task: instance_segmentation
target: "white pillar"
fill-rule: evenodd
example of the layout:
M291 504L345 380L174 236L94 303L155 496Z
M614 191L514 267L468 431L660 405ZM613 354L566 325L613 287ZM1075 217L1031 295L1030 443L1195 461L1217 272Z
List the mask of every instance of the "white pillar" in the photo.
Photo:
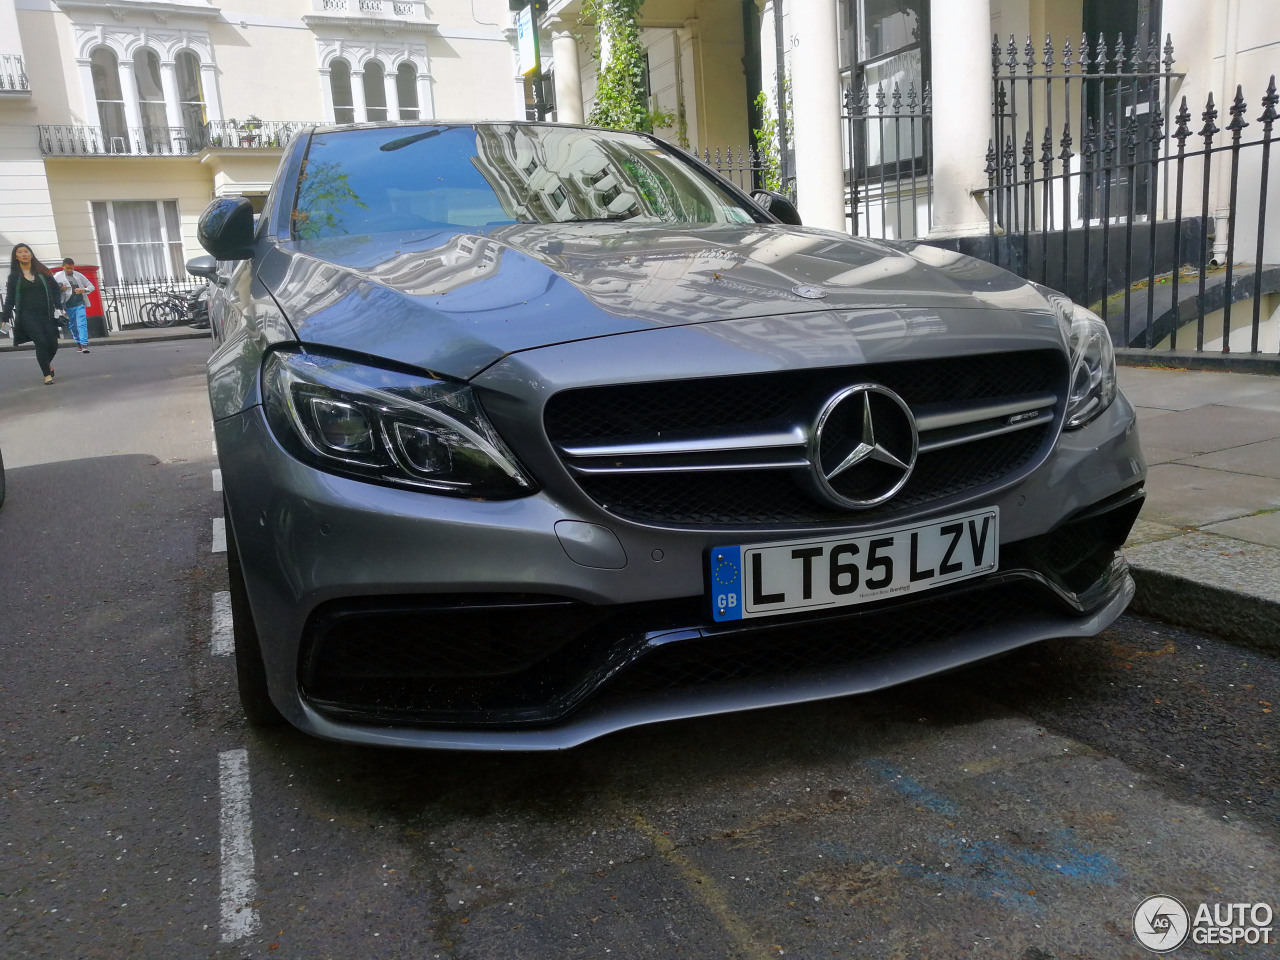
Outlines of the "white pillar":
M393 70L384 71L384 95L387 107L387 120L396 121L400 120L399 107L399 99L397 83L397 72Z
M145 144L138 92L133 61L129 59L121 59L118 63L129 141L126 145L128 152L135 152L139 144Z
M201 90L205 105L205 110L207 118L210 122L219 123L224 119L221 107L220 98L216 76L216 70L213 64L202 61L200 65L201 85Z
M930 4L931 37L933 177L933 223L928 236L932 238L984 233L988 230L988 217L972 191L987 188L986 157L990 135L990 95L991 51L990 0L951 0Z
M178 93L175 62L171 60L165 60L160 62L160 72L161 84L166 107L167 125L171 128L183 128L183 117Z
M566 30L557 30L552 33L552 49L557 123L583 124L585 118L581 86L579 53L575 37Z
M331 75L329 68L321 68L320 72L322 89L322 105L324 117L330 124L336 121L332 94Z
M794 0L791 22L797 26L792 63L792 78L797 188L800 216L805 225L843 231L847 229L844 208L845 179L841 138L841 109L838 64L836 0Z
M434 105L432 79L428 73L419 73L417 80L419 119L434 119L436 115Z
M96 93L93 82L91 60L87 58L77 60L78 68L84 96L84 104L83 115L86 123L93 125L101 125L101 119L97 107Z
M360 71L353 70L351 74L351 82L352 98L354 109L354 118L356 122L368 122L367 109L364 88L364 73L362 68Z

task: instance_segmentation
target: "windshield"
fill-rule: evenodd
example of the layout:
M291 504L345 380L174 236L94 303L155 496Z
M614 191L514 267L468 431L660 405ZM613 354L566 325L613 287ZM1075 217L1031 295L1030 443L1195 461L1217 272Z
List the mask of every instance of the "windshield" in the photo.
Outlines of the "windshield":
M749 223L766 218L739 203L730 192L685 157L648 138L626 133L516 124L474 126L398 126L318 134L312 139L301 174L293 218L294 236L303 239L454 227L481 228L518 223L613 221L684 224Z

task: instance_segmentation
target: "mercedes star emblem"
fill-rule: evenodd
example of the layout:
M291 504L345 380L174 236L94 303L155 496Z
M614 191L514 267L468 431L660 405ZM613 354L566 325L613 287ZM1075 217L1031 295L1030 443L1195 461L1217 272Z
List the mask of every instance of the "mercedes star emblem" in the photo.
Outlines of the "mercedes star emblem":
M807 299L823 299L827 297L827 292L820 287L810 284L798 284L792 288L792 292L798 296Z
M819 497L843 508L863 509L882 503L898 492L908 480L916 461L919 440L915 420L907 404L892 390L876 384L859 384L843 389L827 400L818 416L810 444L810 459Z

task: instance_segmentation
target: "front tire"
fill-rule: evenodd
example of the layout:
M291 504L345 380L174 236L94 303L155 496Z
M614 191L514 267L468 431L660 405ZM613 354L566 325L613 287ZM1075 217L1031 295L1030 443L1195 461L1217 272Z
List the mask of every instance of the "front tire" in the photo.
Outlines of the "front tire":
M224 520L226 531L229 590L233 627L234 649L239 698L244 715L251 726L260 729L276 728L285 724L285 719L270 697L259 639L253 620L241 567L238 550L224 497Z

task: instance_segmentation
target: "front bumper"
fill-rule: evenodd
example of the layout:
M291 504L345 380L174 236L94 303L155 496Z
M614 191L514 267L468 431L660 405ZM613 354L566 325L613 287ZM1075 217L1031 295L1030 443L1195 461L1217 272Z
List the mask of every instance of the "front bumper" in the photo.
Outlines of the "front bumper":
M944 671L1047 638L1095 635L1120 615L1133 593L1132 581L1116 552L1136 514L1144 471L1131 409L1123 397L1086 429L1061 436L1049 459L1025 479L980 501L1001 508L1002 570L985 578L896 601L848 609L840 615L713 626L704 600L705 552L725 542L724 531L670 530L620 521L547 493L507 502L473 502L375 486L320 473L288 456L277 444L257 407L217 424L225 488L273 699L290 722L314 735L351 742L458 749L559 749L637 724L865 692ZM617 542L597 560L557 535L556 525L566 520L603 527ZM1107 535L1079 535L1084 524L1102 508ZM795 531L771 530L768 535L742 534L743 541L793 537ZM458 614L459 608L489 618L486 631ZM1035 545L1071 555L1060 564Z

